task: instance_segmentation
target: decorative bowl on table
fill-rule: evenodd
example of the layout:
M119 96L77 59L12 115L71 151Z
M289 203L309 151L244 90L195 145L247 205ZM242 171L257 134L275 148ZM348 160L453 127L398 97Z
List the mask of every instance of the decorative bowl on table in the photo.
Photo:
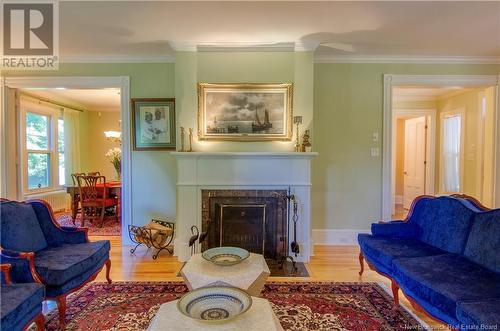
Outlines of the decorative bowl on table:
M234 318L246 312L252 306L252 297L245 291L235 287L219 286L212 287L204 287L196 289L182 296L177 303L178 310L183 314L191 318L202 321L215 322L223 322Z
M241 262L245 259L249 257L250 253L246 250L242 248L236 247L215 247L217 248L208 249L202 253L202 257L206 260L218 265L224 266L228 266L237 264Z

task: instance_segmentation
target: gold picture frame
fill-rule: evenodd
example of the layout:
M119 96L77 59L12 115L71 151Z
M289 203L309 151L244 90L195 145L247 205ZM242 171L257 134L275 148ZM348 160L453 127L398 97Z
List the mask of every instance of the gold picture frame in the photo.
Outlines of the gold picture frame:
M292 140L293 110L293 83L235 83L231 84L213 83L198 83L198 140L253 141L288 141Z

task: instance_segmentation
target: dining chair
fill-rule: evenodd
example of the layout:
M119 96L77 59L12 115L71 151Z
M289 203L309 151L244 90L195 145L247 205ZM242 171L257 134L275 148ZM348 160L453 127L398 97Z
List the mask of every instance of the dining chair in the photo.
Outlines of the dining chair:
M81 222L83 227L85 223L85 220L89 220L93 225L96 220L100 220L100 224L99 227L103 227L106 208L112 207L116 208L118 202L116 198L107 196L106 181L105 176L79 175L77 179L79 190L79 197L82 211Z

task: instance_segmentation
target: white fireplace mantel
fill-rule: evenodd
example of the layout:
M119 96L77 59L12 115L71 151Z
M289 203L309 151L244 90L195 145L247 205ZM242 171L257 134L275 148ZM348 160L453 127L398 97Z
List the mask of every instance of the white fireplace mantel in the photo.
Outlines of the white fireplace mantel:
M174 253L180 261L186 261L190 255L188 244L191 226L196 225L201 231L201 190L206 189L289 189L296 196L299 207L298 239L301 251L296 261L309 262L311 247L310 208L311 160L319 153L313 152L308 153L286 152L172 152L171 154L177 158L177 213L176 236L174 243Z

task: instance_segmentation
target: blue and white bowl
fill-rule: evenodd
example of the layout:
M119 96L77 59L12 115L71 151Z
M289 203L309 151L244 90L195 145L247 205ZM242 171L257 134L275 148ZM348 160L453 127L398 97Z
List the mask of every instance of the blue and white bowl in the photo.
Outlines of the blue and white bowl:
M202 321L213 322L223 322L234 318L246 312L252 306L252 297L245 291L235 287L215 286L213 287L204 287L196 289L186 294L179 299L177 306L179 311L183 314L191 318Z
M217 248L208 249L202 253L202 257L206 260L218 265L226 266L233 265L237 264L241 262L245 259L249 257L250 253L246 250L242 248L236 247L215 247Z

